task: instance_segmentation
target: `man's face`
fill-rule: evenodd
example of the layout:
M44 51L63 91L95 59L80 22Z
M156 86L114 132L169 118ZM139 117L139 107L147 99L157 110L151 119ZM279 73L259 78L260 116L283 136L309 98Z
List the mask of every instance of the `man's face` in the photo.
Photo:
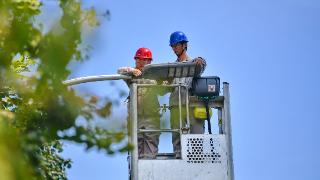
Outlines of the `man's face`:
M136 68L140 70L142 70L142 69L145 65L150 64L152 60L151 59L147 59L135 58L136 64Z
M183 52L186 46L187 45L180 43L176 43L178 44L175 44L171 46L172 48L172 49L177 56L180 56Z

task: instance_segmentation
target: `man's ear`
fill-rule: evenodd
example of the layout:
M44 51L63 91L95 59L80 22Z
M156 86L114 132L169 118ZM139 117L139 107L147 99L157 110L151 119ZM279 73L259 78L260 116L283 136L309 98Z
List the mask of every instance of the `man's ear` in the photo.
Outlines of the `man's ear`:
M183 47L187 52L187 43L185 43L187 42L183 43Z

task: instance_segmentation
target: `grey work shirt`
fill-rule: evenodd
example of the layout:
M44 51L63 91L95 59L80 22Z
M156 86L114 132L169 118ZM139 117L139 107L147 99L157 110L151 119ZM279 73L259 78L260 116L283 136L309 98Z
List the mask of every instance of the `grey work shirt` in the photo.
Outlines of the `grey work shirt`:
M186 104L186 96L187 90L188 92L192 85L193 77L183 77L181 78L174 78L172 82L172 84L182 84L187 86L187 88L181 87L181 101L182 105L185 104ZM177 86L171 94L170 97L170 106L178 106L179 104L179 91ZM202 74L206 67L206 61L202 58L201 58L204 62L204 64L200 70L199 75L199 76ZM184 63L192 63L196 60L189 57L188 56L187 61L182 62ZM179 62L178 60L175 62Z

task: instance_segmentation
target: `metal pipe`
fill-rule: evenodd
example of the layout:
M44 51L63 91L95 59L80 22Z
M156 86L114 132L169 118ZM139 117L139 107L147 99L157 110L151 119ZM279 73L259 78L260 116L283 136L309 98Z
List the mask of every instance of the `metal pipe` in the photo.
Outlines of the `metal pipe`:
M222 108L218 108L218 120L219 134L223 134L224 133L222 127Z
M181 130L182 126L182 116L181 101L181 86L178 86L179 96L178 95L179 99L179 122L180 134L180 138L181 136L181 132L182 134Z
M114 75L104 75L90 76L80 77L64 81L63 80L63 84L68 85L68 86L75 85L83 83L99 81L112 80L130 79L133 79L129 76L116 74Z
M190 133L190 129L191 125L190 125L189 110L189 98L188 89L186 86L186 113L187 119L188 133Z
M181 139L182 135L182 114L181 110L182 112L181 105L181 86L178 86L179 96L179 127L180 131L179 135L180 133L179 139L180 137L180 143L179 145L181 149L182 147ZM181 155L181 152L180 153Z
M138 142L137 133L138 125L137 120L138 122L137 111L137 84L133 82L130 86L130 111L131 129L131 142L134 146L134 148L131 152L131 179L133 180L137 180L138 178Z
M230 176L229 177L230 180L234 180L234 174L233 159L232 140L231 118L230 111L230 99L229 88L229 84L226 82L224 82L223 85L224 104L224 118L225 116L224 125L224 131L226 138L226 143L228 151L228 172Z
M212 134L211 127L210 117L208 101L207 99L205 102L206 113L208 126L208 133L211 134Z

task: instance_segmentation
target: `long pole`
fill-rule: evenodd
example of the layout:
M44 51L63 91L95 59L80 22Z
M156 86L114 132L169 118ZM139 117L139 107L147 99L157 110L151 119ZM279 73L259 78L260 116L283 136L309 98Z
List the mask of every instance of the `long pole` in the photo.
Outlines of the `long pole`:
M224 107L224 118L225 116L224 125L224 132L226 137L226 141L228 153L228 171L230 180L234 180L234 174L233 159L232 140L231 118L230 111L230 101L229 84L226 82L224 82L223 85Z
M89 76L81 77L68 80L67 80L62 83L69 86L74 85L89 82L103 81L108 80L114 80L127 79L131 79L131 77L129 76L116 74L114 75L105 75Z
M138 148L137 129L138 131L137 122L137 85L135 82L132 82L131 86L130 84L130 112L131 130L131 140L130 142L134 145L134 149L131 152L131 180L137 180L138 178Z

